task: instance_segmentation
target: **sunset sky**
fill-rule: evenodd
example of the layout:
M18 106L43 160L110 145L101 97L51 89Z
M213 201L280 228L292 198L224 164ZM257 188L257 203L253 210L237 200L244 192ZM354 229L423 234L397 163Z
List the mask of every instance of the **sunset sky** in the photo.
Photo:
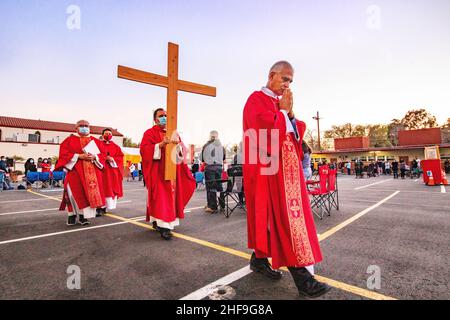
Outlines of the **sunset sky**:
M217 87L217 98L184 93L179 94L179 129L186 143L202 144L207 140L209 131L215 129L224 143L238 143L242 133L242 110L248 96L266 84L268 70L274 62L281 59L290 61L296 70L293 86L296 115L314 130L316 125L312 118L318 110L322 117L321 128L328 129L332 124L355 123L387 123L394 118L400 118L411 108L424 108L436 116L441 125L450 115L450 1L387 0L379 1L350 0L308 1L117 1L110 0L62 1L1 0L0 5L0 115L65 122L75 122L83 117L96 125L112 126L138 143L146 129L152 126L152 111L166 104L166 90L117 78L117 64L166 75L167 42L180 44L179 75L181 79ZM79 17L73 8L79 8Z

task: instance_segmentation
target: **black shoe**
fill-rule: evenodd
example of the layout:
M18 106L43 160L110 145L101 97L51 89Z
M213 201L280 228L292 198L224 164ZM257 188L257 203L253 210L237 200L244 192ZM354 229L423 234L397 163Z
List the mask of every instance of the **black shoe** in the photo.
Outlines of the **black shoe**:
M96 211L96 217L101 217L103 214L103 208L97 208Z
M86 220L83 215L80 215L79 218L79 224L83 226L86 225L90 225L90 222L87 218Z
M330 291L331 287L324 283L317 281L310 273L307 269L303 267L304 268L288 267L289 270L293 278L299 293L301 295L308 298L316 298Z
M157 225L157 222L155 221L153 221L152 224L153 228L157 231L158 231L159 233L160 229Z
M76 215L72 215L74 216L68 216L68 220L67 224L68 226L72 226L76 225Z
M277 270L272 269L271 265L269 263L267 258L256 258L256 256L254 252L253 253L250 262L250 269L255 272L258 272L269 278L277 280L281 279L282 275L282 272Z
M173 235L172 234L170 230L166 228L159 228L160 230L161 237L165 240L171 240Z

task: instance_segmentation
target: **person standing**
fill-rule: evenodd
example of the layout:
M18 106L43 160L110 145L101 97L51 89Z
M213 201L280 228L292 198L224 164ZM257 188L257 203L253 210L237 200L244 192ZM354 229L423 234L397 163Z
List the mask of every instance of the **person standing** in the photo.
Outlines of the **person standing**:
M391 165L389 161L385 161L385 171L387 175L390 175L391 173Z
M100 151L102 147L101 141L90 135L89 121L81 120L76 123L76 133L69 136L61 143L59 153L59 159L55 166L55 170L63 169L68 171L64 183L64 190L63 197L60 208L61 211L68 210L68 220L67 225L71 226L76 225L77 215L79 224L86 225L90 224L89 218L94 218L96 215L96 209L105 205L105 199L103 190L102 171L105 164L105 159L103 155Z
M210 213L216 213L218 209L217 198L217 192L220 192L220 206L222 210L225 208L223 189L221 181L222 179L223 164L226 156L225 150L218 137L218 132L214 130L210 132L210 136L208 142L204 145L200 154L200 161L205 162L205 177L207 200L207 207L205 208L205 212Z
M183 145L178 137L170 139L167 135L166 130L167 119L166 110L159 108L154 111L153 118L155 125L144 133L140 147L140 151L145 182L148 191L146 217L146 221L152 223L155 230L159 231L162 238L169 241L173 236L171 232L175 227L179 225L179 220L184 218L184 209L192 196L196 185L195 181L185 161L186 151ZM165 180L165 162L173 159L166 159L165 150L169 143L177 145L176 181Z
M393 178L396 179L398 179L398 174L399 164L395 158L394 161L392 163Z
M302 166L305 179L305 180L309 180L312 178L311 161L311 157L312 151L308 144L303 140L302 143L302 149L303 153Z
M111 128L105 128L102 132L102 138L101 142L102 146L102 153L105 159L105 165L102 171L103 184L105 199L106 202L104 207L97 208L97 216L103 215L107 211L115 209L117 204L117 199L123 197L123 161L124 155L120 147L112 141L113 134Z
M245 154L243 170L244 176L244 186L247 210L248 247L254 251L251 257L250 269L273 279L281 279L282 273L276 269L284 266L288 267L300 295L311 297L321 296L330 290L329 286L314 279L313 265L321 261L322 256L312 213L301 163L302 153L301 145L306 128L305 123L296 119L293 110L293 97L289 86L293 79L294 70L291 64L286 61L279 61L273 65L269 72L267 85L260 90L251 94L246 103L243 112L243 123ZM272 257L272 267L268 261L268 257Z
M406 168L406 164L404 160L402 159L400 162L400 166L401 178L404 179L405 179Z

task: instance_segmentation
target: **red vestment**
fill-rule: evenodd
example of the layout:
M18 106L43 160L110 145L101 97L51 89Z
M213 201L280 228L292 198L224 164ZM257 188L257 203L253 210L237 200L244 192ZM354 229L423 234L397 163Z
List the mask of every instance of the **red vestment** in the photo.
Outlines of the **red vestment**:
M311 208L301 164L302 152L301 145L306 126L303 122L296 120L297 131L301 137L297 141L293 132L287 133L285 116L279 109L278 100L259 91L253 93L249 98L245 106L243 114L244 144L245 159L243 169L244 190L246 199L247 210L248 244L249 248L254 249L258 258L267 257L272 257L272 264L275 269L282 266L297 267L307 266L320 262L322 258ZM278 170L268 175L261 174L261 169L264 170L274 164L278 158ZM275 133L274 129L279 131L279 138L274 146L270 142L272 137ZM267 129L267 133L263 132L268 141L260 143L260 129ZM272 156L269 164L261 158L260 151ZM250 155L257 150L256 161L250 162ZM256 135L251 135L252 128Z
M164 180L165 164L165 148L161 148L161 160L154 160L155 145L161 142L166 134L159 126L155 125L150 129L145 132L140 145L140 151L142 158L142 168L148 192L146 217L149 222L150 216L168 223L175 221L177 217L180 219L184 218L184 209L192 196L196 186L196 183L186 163L183 162L176 165L176 180L174 184L170 181Z
M83 209L88 207L93 208L102 207L105 203L105 199L103 191L102 176L101 169L91 162L82 160L77 160L76 164L68 172L64 182L64 194L60 209L64 210L67 204L70 212L74 211L67 197L67 185L69 185L74 198L79 209ZM93 139L101 151L102 149L101 141L93 137L83 137L71 135L62 142L60 146L59 157L57 164L55 166L55 170L65 168L71 161L75 154L84 154L82 148L86 146ZM101 165L105 166L105 160L103 155L99 153L98 158Z
M105 159L107 156L111 156L114 160L117 167L113 167L112 164L107 161L102 171L104 192L105 197L109 197L113 198L115 197L119 198L123 196L123 176L124 166L123 161L124 155L120 147L112 141L102 141L102 148L101 150Z

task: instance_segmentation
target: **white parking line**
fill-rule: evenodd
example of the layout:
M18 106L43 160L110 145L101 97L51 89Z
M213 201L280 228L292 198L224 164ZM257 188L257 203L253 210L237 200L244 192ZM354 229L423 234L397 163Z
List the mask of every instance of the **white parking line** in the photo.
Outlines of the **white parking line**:
M57 210L60 208L51 208L47 209L31 210L24 211L10 212L4 213L0 213L0 216L10 215L17 214L28 213L39 212L55 210ZM127 201L118 201L117 204L129 203L133 201L130 200L125 200ZM48 199L42 199L44 200L48 200ZM53 200L54 199L50 199L49 200Z
M42 198L39 198L35 199L30 199L16 200L0 201L0 204L7 203L25 202L35 201L39 201L50 200L52 199Z
M0 216L3 216L17 214L26 213L39 212L50 211L57 210L60 208L51 208L47 209L34 210L22 211L12 212L4 213L0 213Z
M354 188L354 190L359 190L370 187L371 186L376 185L387 182L388 181L393 181L390 179L387 179L380 181L370 184L360 187Z
M360 218L369 212L373 210L392 198L401 192L397 190L397 191L368 208L360 212L348 219L338 225L323 233L319 237L319 241L322 241L338 231L342 229L351 223Z
M445 185L441 185L441 193L446 193L446 190L444 186Z
M58 232L39 235L22 238L3 241L0 242L0 245L24 241L29 240L54 236L64 234L72 233L77 232L88 231L93 229L97 229L107 227L123 224L130 223L126 221L124 222L119 222L97 226L81 228L77 229ZM145 218L140 219L140 220L144 220Z
M181 298L178 300L200 300L212 293L217 287L227 285L236 281L253 272L250 269L249 264L243 268L236 271L221 278Z

